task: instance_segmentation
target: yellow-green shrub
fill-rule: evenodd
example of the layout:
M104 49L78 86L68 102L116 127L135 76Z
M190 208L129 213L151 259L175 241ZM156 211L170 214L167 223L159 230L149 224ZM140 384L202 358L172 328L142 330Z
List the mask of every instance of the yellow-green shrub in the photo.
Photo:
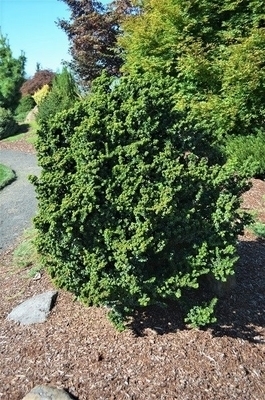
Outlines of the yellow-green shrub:
M37 105L39 106L41 102L42 102L49 92L50 88L49 89L49 85L46 84L40 89L35 92L33 96L32 96Z

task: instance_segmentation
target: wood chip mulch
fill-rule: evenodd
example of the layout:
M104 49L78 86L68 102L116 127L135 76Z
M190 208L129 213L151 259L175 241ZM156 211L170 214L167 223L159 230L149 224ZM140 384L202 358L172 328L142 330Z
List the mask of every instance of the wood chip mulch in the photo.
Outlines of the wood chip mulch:
M25 152L26 153L30 153L35 154L36 152L35 148L33 144L29 143L25 140L23 139L21 139L14 142L4 141L5 140L0 141L0 149L12 150Z
M11 249L0 256L1 300L0 305L0 400L20 400L37 384L47 384L68 390L77 400L121 400L125 399L146 400L153 399L206 400L210 399L265 400L265 243L248 232L239 239L240 260L237 267L235 290L219 302L217 311L218 323L204 330L191 330L181 324L179 311L174 308L166 310L154 307L138 313L129 328L124 332L118 334L106 317L107 310L100 308L87 308L73 299L72 295L60 289L55 307L51 312L47 322L28 326L21 326L5 319L12 308L31 296L54 288L45 272L38 281L28 277L28 270L15 268ZM248 210L259 210L260 220L265 222L264 204L265 182L260 180L253 180L253 187L244 196L243 206Z

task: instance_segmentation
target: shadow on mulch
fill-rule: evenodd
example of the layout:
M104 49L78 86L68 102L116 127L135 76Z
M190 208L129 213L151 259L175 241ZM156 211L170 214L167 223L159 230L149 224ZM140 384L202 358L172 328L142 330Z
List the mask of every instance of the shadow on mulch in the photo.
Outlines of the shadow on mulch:
M229 297L222 300L217 308L218 325L214 327L212 332L214 337L227 336L234 338L239 338L257 343L265 343L265 337L260 336L259 328L265 328L265 240L258 240L256 241L241 241L239 244L239 250L240 258L236 272L236 287Z
M180 307L176 304L173 303L166 306L160 305L162 306L156 305L148 306L144 308L140 308L136 310L133 316L133 319L129 327L133 331L136 336L145 336L145 329L151 329L160 335L167 334L178 330L182 330L186 328L186 326L183 321L184 319L184 315Z
M217 323L209 326L204 329L210 329L214 337L228 336L232 338L240 338L250 342L261 343L265 343L265 337L261 337L259 329L265 327L265 241L241 241L239 244L239 250L240 258L236 270L236 286L229 294L219 300L216 309ZM177 303L171 303L166 306L151 306L141 309L136 310L129 328L138 336L145 336L145 331L148 327L160 335L187 329L189 328L183 323L185 315ZM205 297L210 296L208 292Z
M65 392L69 395L70 399L75 400L79 400L78 397L74 396L68 389L64 388Z

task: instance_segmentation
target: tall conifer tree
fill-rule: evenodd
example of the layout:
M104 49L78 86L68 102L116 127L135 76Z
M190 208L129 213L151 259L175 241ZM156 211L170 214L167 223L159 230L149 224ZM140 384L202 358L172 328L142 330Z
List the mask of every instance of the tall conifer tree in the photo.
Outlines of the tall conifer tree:
M13 110L17 107L20 97L20 92L19 90L25 79L25 66L26 58L24 52L17 58L13 57L12 51L7 38L0 34L0 107Z

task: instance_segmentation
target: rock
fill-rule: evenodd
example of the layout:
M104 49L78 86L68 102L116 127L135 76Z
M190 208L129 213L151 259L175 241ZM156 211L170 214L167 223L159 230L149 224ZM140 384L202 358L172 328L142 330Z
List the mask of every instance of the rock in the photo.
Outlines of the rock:
M25 119L25 122L31 122L35 120L36 118L36 116L38 112L38 108L36 105L27 115Z
M47 318L48 315L56 300L58 292L56 291L48 291L46 292L28 299L16 307L8 314L7 319L12 320L19 323L23 325L27 325L44 322Z
M41 385L33 388L22 400L72 400L72 398L65 390L61 389L56 389L58 388L47 386Z

